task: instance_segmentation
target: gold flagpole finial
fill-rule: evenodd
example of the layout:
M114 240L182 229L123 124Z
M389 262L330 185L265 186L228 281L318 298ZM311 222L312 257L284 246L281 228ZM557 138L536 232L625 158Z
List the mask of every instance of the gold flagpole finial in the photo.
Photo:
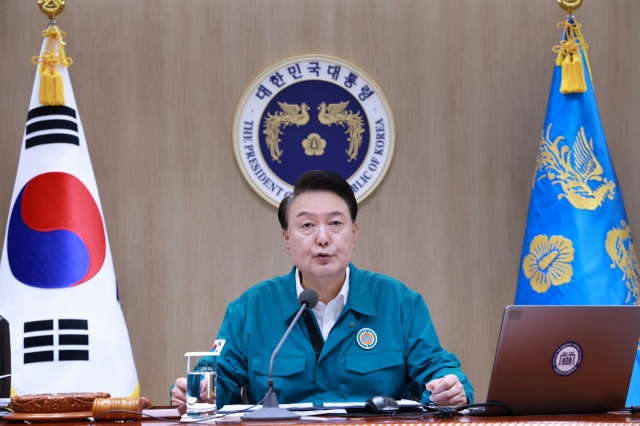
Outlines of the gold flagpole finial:
M73 60L65 55L65 43L63 39L66 35L58 26L54 18L63 11L65 4L65 0L38 0L38 5L41 11L49 17L48 28L42 31L42 35L47 40L41 55L32 57L31 62L39 66L40 82L40 87L39 100L42 105L49 106L57 106L65 104L64 91L64 80L58 68L62 67L66 68L72 64Z
M557 53L556 65L562 67L560 92L566 94L583 93L587 91L587 83L585 77L585 71L583 65L583 56L586 63L587 69L590 70L587 53L588 46L585 42L580 30L581 26L576 20L573 15L574 11L582 5L583 0L558 0L559 5L567 14L566 21L558 23L558 28L563 30L562 38L559 45L554 46L553 51Z
M41 11L48 16L50 20L54 21L56 16L63 12L65 4L65 0L38 0L38 5Z
M582 4L582 0L558 0L558 2L561 8L566 11L568 15L572 15L574 11L578 9Z

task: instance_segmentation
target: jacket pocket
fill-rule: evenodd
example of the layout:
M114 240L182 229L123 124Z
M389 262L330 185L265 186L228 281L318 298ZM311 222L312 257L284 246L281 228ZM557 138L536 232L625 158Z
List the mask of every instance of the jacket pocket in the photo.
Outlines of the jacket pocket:
M274 361L273 374L274 376L285 377L293 375L304 371L306 367L306 357L290 357L284 356L282 357L276 357ZM260 374L268 377L270 360L258 357L252 357L251 362L251 369Z
M401 351L389 351L385 352L373 354L349 355L346 356L346 369L358 373L365 374L386 368L405 364L404 363L404 358Z

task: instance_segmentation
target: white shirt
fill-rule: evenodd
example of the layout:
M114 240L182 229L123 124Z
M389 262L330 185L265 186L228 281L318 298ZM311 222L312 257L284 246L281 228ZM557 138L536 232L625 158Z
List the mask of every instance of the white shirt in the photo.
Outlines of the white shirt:
M326 341L330 332L343 309L347 301L349 290L349 284L350 268L347 266L345 280L341 290L335 299L331 300L327 305L319 301L317 305L312 310L320 327L323 338ZM296 287L298 298L304 289L301 285L299 269L296 268L295 279L296 277Z

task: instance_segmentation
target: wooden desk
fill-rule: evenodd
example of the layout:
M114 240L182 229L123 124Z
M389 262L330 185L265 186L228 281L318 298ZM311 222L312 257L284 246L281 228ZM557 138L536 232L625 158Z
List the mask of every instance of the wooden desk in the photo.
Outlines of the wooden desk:
M611 426L618 425L633 426L630 424L636 423L640 426L640 414L631 415L627 414L610 414L606 415L565 415L543 416L495 417L477 417L457 416L451 419L436 419L428 417L421 419L393 418L389 417L347 418L340 419L336 418L314 421L268 422L242 422L243 425L263 426L280 424L295 425L316 425L320 426L341 425L364 425L368 426L383 425L432 425L442 426L451 425L462 426L462 424L477 424L483 426L595 426L602 425ZM173 425L177 423L169 423L152 420L146 420L142 422L127 422L126 426L151 426ZM81 422L39 423L44 426L88 426L88 421ZM22 422L7 422L0 419L0 426L7 426L23 424ZM240 424L237 420L222 421L222 418L217 424L227 425ZM97 426L122 426L124 423L102 422Z

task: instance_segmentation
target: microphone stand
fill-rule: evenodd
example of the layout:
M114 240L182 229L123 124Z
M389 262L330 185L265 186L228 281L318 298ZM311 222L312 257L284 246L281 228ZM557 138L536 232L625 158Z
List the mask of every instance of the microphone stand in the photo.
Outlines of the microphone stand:
M309 302L305 300L287 330L271 356L269 370L268 387L263 404L263 408L251 412L242 416L241 420L296 420L301 418L301 416L290 411L279 407L277 396L274 390L273 381L273 368L274 360L277 354L305 309L309 308Z

